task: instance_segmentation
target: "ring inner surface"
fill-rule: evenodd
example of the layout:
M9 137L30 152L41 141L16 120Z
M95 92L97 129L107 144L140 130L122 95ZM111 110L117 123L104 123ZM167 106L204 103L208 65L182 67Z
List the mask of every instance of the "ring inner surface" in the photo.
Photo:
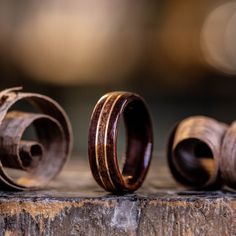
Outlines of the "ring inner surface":
M174 160L173 159L176 168L182 176L188 179L193 185L198 186L202 186L208 182L210 178L214 173L216 169L216 164L214 159L213 154L209 146L204 142L198 139L194 138L189 138L179 142L173 152Z
M38 155L42 155L39 162L37 166L35 166L32 170L28 171L21 171L9 170L9 172L13 174L13 178L16 183L25 187L36 187L41 186L47 183L55 174L59 170L63 162L63 158L57 158L64 154L65 148L62 141L63 137L61 131L56 124L52 121L45 118L40 118L36 120L30 125L34 128L36 141L42 145L33 145L30 151L33 157L37 157ZM21 153L19 154L23 157ZM44 128L47 127L47 130Z
M122 174L127 184L131 185L135 183L140 179L140 180L144 178L150 161L152 149L152 130L150 118L149 114L143 102L138 100L136 100L129 103L125 109L123 114L126 131L126 156L123 168Z

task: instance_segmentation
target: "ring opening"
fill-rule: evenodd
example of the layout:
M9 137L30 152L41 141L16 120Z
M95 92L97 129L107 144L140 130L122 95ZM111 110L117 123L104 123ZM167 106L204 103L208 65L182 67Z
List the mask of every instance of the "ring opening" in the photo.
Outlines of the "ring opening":
M19 156L23 166L27 169L24 169L24 170L12 167L6 166L5 166L3 162L4 171L17 183L19 178L27 176L27 170L29 170L29 168L35 169L43 157L44 151L43 152L43 147L40 143L40 141L38 138L34 123L37 121L33 121L24 131L19 145ZM32 175L32 179L34 178Z
M40 145L36 144L35 144L31 146L30 153L32 157L41 156L43 153L42 147Z
M126 130L126 156L123 168L122 174L127 184L133 184L137 182L139 178L142 179L144 178L150 162L152 149L152 129L150 117L148 112L143 101L139 100L134 100L128 104L124 110L123 114Z
M28 146L30 148L20 149L19 155L22 162L22 164L28 169L24 170L16 169L4 167L4 171L18 184L25 187L34 187L43 186L59 172L64 162L65 156L65 145L63 142L64 135L63 137L62 131L55 122L47 118L43 117L35 120L27 127L23 136L32 137L29 142L28 139L20 142L26 143L33 144ZM34 136L27 136L30 134L26 131L28 130ZM33 168L27 168L29 165Z
M21 150L19 154L20 156L21 161L23 166L27 168L28 167L32 166L33 163L35 163L39 162L43 155L43 150L42 146L36 143L32 144L29 144L29 150Z
M188 179L193 185L198 186L202 186L208 182L210 178L213 174L216 168L216 164L214 158L211 148L204 142L198 139L194 138L189 138L179 142L173 152L174 158L174 163L176 168L182 176Z
M119 122L119 126L117 130L117 160L120 172L122 173L126 157L126 144L127 140L126 135L126 130L125 123L123 115L120 118Z
M40 154L42 150L43 155L38 166L34 170L33 172L28 172L23 178L23 176L17 180L17 183L30 187L33 186L39 186L43 185L47 182L58 173L61 169L64 162L65 154L65 145L63 142L64 137L61 132L62 132L56 123L46 118L41 118L34 121L33 124L38 141L43 148L40 150L37 146L33 147L32 151L34 155ZM47 131L42 128L47 126Z

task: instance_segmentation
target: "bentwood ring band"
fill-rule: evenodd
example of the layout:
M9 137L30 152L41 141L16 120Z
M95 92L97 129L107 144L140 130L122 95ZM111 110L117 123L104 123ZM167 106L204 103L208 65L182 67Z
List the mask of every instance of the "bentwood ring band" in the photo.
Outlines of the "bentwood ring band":
M89 144L88 148L89 160L92 173L97 183L107 191L118 193L127 192L132 192L138 189L142 184L148 171L152 155L153 145L153 135L151 119L145 102L139 95L128 92L112 92L107 94L106 94L99 100L94 109L91 119L89 133ZM119 121L123 114L126 131L126 156L122 171L120 171L117 158L117 138Z
M221 145L228 127L227 125L209 117L201 116L193 116L185 119L178 123L172 132L169 139L167 154L169 168L174 178L180 183L190 187L202 189L210 188L213 189L219 189L222 185L222 163Z
M65 112L59 104L47 96L35 93L26 93L21 91L22 87L17 87L4 90L0 92L0 186L1 190L28 190L37 189L43 187L59 173L70 155L72 146L72 132L69 120ZM28 112L20 110L15 110L15 105L23 102L27 103L34 112ZM34 128L35 137L29 136L29 139L24 139L25 131L30 127ZM20 171L18 175L14 175L14 172L8 171L7 168L11 168Z

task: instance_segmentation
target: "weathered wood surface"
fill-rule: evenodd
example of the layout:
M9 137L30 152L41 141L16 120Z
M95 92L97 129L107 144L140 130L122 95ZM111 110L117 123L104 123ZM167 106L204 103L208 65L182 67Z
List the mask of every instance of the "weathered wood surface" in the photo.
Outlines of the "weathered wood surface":
M210 235L214 236L221 235L236 235L236 194L232 192L228 191L200 192L187 190L177 185L170 177L167 167L155 161L152 164L150 172L142 188L135 193L122 196L117 196L107 193L97 186L90 173L89 167L87 161L71 161L57 179L46 189L42 191L26 192L0 192L0 235L54 235L58 236L77 235L148 235Z

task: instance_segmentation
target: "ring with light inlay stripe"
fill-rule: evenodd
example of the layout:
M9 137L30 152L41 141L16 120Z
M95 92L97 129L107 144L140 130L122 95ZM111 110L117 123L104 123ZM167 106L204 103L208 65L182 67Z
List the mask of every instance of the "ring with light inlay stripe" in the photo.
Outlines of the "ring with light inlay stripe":
M145 102L139 95L128 92L112 92L105 95L99 100L94 109L91 119L89 133L88 151L91 170L94 177L98 184L106 190L115 193L133 192L141 186L145 178L148 171L152 155L153 145L153 139L152 122ZM117 158L117 139L119 122L123 115L126 131L126 154L122 170L120 170Z

